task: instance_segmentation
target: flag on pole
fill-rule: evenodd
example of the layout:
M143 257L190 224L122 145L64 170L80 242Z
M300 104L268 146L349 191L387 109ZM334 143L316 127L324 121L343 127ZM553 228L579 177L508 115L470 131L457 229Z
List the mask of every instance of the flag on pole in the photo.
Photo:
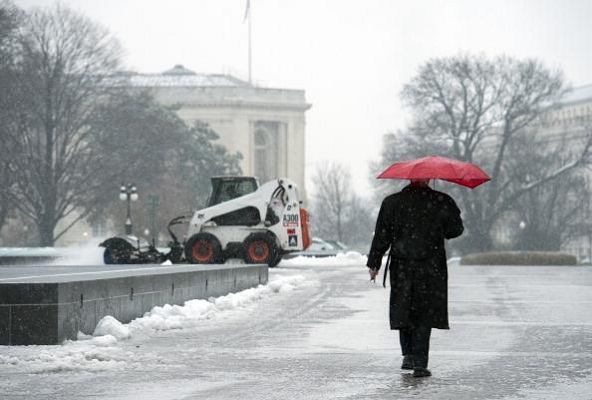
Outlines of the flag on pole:
M246 0L246 4L244 17L243 22L249 17L250 9L250 0Z

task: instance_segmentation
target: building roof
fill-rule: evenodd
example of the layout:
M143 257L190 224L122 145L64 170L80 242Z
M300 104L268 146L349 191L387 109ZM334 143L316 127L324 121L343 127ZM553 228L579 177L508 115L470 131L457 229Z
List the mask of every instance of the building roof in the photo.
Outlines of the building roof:
M286 109L304 111L308 110L311 106L305 99L304 90L270 88L254 85L228 74L219 74L197 73L188 69L181 65L177 65L172 68L161 73L151 74L123 71L107 79L105 84L110 86L154 90L158 93L159 100L164 104L190 103L194 106L232 106ZM183 93L179 93L178 89L181 89Z
M251 87L254 85L228 74L219 74L197 73L188 69L181 65L175 65L174 67L161 73L151 74L131 72L126 72L117 76L120 85L139 87Z
M558 102L562 105L566 105L587 102L592 102L592 84L587 85L574 88L565 94Z

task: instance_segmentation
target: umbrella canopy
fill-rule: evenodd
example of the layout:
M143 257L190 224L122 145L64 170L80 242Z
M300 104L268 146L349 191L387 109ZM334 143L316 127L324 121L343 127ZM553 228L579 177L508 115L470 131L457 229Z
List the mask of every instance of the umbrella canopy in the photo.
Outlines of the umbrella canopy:
M428 156L421 158L395 162L380 174L376 179L440 179L473 188L492 179L488 175L475 164L470 163L439 156Z

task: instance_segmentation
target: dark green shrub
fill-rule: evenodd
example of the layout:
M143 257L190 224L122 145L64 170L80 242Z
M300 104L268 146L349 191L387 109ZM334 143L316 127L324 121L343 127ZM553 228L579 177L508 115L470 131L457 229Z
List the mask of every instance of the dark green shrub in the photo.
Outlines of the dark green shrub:
M541 252L531 251L527 252L511 251L502 251L498 252L491 252L470 254L462 257L460 264L463 265L567 265L577 265L577 260L576 256L564 253L554 252Z

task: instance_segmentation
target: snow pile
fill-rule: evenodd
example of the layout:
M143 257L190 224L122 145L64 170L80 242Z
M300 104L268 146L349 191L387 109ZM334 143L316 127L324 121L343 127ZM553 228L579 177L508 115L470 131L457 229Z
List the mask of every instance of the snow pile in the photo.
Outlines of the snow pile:
M120 322L115 318L111 316L106 316L100 320L95 329L93 336L102 336L109 335L113 336L117 340L127 339L131 337L131 333L129 328Z
M277 277L267 284L224 296L207 300L189 300L183 306L169 305L154 308L142 317L134 320L128 324L123 324L110 315L100 320L92 336L79 333L77 341L65 341L63 345L49 346L25 346L7 347L0 356L0 374L7 370L38 374L67 372L121 370L132 367L145 368L147 363L156 362L153 355L130 353L120 341L130 339L137 334L148 334L153 331L163 331L175 329L185 329L198 326L203 319L228 318L241 314L259 300L269 297L275 293L285 293L293 290L306 280L303 275Z
M191 300L186 302L183 306L166 304L161 307L155 307L150 311L145 313L143 317L135 319L128 324L133 333L137 333L148 330L161 330L182 329L197 325L200 320L209 319L215 316L216 312L216 307L212 302L204 300Z
M196 299L185 302L183 306L167 304L161 307L155 307L140 318L131 321L128 325L132 334L144 332L148 330L155 330L162 331L174 329L185 329L197 326L201 320L222 317L225 312L247 308L257 301L268 297L274 293L282 293L291 291L305 280L303 275L285 277L277 277L266 285L260 285L255 288L247 289L238 293L231 293L225 296L203 300ZM102 334L115 334L105 330Z
M287 266L341 266L339 267L348 266L362 266L366 264L367 260L367 256L361 254L353 251L349 251L345 253L339 253L335 256L323 257L310 257L300 256L286 260L282 260L281 265L282 267Z
M11 366L11 368L18 367L29 373L55 373L67 371L98 371L122 369L129 365L130 355L117 347L117 339L109 335L95 338L85 336L89 340L75 341L67 341L61 346L31 346L10 348L9 351L14 355L0 356L0 367Z

